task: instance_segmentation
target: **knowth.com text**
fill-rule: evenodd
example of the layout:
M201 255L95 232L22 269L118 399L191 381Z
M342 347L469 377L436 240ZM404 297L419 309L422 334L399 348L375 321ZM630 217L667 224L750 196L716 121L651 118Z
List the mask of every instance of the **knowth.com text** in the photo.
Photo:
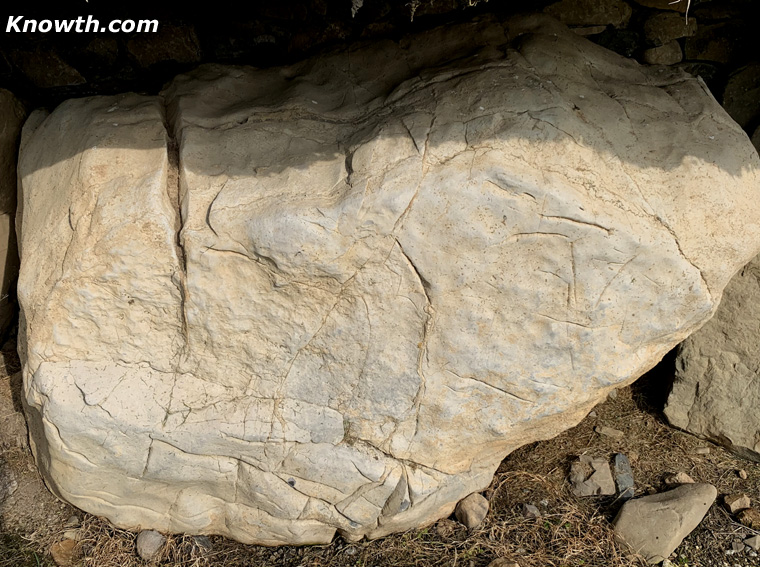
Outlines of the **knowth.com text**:
M33 19L22 16L9 16L5 30L6 32L31 33L39 32L44 33L91 33L102 32L122 33L142 32L149 33L158 31L159 20L137 20L127 19L123 20L117 19L102 22L90 16L85 17L81 16L74 19Z

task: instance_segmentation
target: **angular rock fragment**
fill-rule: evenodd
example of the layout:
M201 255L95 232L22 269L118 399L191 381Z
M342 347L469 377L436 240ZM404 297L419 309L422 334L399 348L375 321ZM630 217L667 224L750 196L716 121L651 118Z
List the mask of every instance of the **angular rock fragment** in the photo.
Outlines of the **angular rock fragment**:
M27 412L36 459L49 485L63 499L125 527L224 535L259 544L329 543L337 530L350 541L405 530L449 515L461 498L485 488L504 455L528 442L552 436L581 420L611 389L631 383L710 317L730 276L760 250L760 159L745 136L698 81L674 69L651 69L618 57L541 16L500 23L489 20L429 31L417 38L362 45L278 69L207 66L177 78L161 97L126 95L69 100L48 116L28 122L20 158L21 332Z
M680 472L668 475L664 479L665 485L675 485L692 484L696 482L687 474L683 472Z
M618 453L614 455L613 465L613 469L617 491L618 498L625 500L632 498L635 495L633 472L628 458L622 453Z
M536 519L541 517L541 512L536 505L527 503L523 503L521 506L521 511L524 518L531 519Z
M747 495L742 493L743 494L732 494L724 496L724 503L726 507L731 514L735 514L742 510L747 509L751 507L751 500Z
M620 440L625 436L624 432L616 429L605 426L598 426L594 428L595 432L603 436L608 437L615 440Z
M572 463L569 480L571 485L571 491L575 496L582 497L588 496L611 495L615 494L615 482L613 479L609 464L606 459L600 458L593 458L587 455L582 455L579 460Z
M696 528L705 515L717 496L717 490L710 484L686 484L672 490L628 501L624 504L614 522L615 536L646 558L649 563L659 563L668 557L680 544L684 538Z
M743 543L749 547L753 550L756 551L760 550L760 536L754 535L744 540Z

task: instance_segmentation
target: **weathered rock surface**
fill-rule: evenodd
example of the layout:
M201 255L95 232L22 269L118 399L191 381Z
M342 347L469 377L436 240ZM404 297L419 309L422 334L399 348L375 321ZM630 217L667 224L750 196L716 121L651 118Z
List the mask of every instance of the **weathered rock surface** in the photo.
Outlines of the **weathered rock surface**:
M717 313L701 330L690 337L679 347L674 384L665 409L665 414L672 425L725 446L734 452L752 460L760 461L760 414L757 410L760 403L760 376L758 372L760 349L758 322L760 318L760 257L756 257L737 273L726 288Z
M470 529L477 527L485 520L489 510L489 502L485 497L477 493L473 493L461 500L457 505L455 509L455 515L458 521Z
M618 498L625 500L632 498L635 494L635 487L633 473L629 460L625 455L621 453L614 454L613 465L613 469Z
M723 95L723 106L732 118L745 129L756 127L760 118L760 71L760 62L742 67L730 76ZM749 134L754 131L750 129Z
M129 95L72 100L30 122L21 144L21 338L28 417L38 463L53 490L78 506L121 525L168 532L219 533L247 542L271 544L330 542L336 529L349 539L376 537L448 516L459 499L486 487L503 456L524 443L552 436L580 420L613 389L633 381L712 315L726 281L760 249L760 157L699 81L675 70L645 68L600 48L545 18L524 18L503 26L486 21L429 32L419 38L356 48L277 70L208 66L176 79L163 98Z
M143 530L138 536L136 542L136 549L138 554L143 560L148 561L154 560L166 542L166 538L159 532L152 530Z
M624 27L631 18L632 12L631 6L622 0L561 0L547 7L544 11L548 14L571 26L582 26L611 25L615 27Z
M683 58L683 54L680 45L677 40L673 40L663 45L645 50L642 57L646 63L654 65L672 65L681 62Z
M615 494L615 484L609 464L606 459L598 457L591 457L587 455L582 455L579 459L571 464L569 479L571 486L571 492L576 496L581 497L605 495L611 495Z
M724 495L724 504L725 506L731 514L735 514L744 509L747 509L751 507L751 501L748 495L742 493L737 494Z
M707 484L686 484L669 491L628 501L624 504L614 522L615 536L632 547L634 551L641 554L651 563L660 563L673 552L688 534L692 532L702 520L717 496L717 491L714 486Z
M644 35L649 42L656 46L661 46L667 44L673 40L694 35L697 28L697 22L695 18L691 17L687 19L684 15L679 14L675 12L656 12L646 19L643 26Z
M26 113L22 103L9 91L0 88L0 336L5 331L15 316L16 308L13 291L18 273L19 265L14 219L16 211L17 192L16 165L21 129Z

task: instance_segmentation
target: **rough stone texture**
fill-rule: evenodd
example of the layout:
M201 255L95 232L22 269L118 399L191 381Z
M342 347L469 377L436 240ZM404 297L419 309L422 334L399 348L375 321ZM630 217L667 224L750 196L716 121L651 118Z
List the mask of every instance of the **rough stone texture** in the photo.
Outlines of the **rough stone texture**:
M582 455L579 459L571 464L569 480L571 485L571 492L576 496L580 497L606 495L612 495L616 493L615 485L610 468L609 464L605 458L593 458L587 455Z
M677 40L673 40L663 45L648 49L643 52L643 61L649 64L656 65L672 65L682 61L683 55L681 47Z
M760 529L760 511L754 508L749 508L739 511L737 514L737 520L744 525L752 529L756 530Z
M756 257L736 274L725 290L719 309L711 321L681 345L677 356L675 381L665 409L665 414L672 425L725 446L737 454L760 462L760 414L757 410L760 403L760 377L757 372L760 358L759 323L760 319L760 257Z
M151 67L164 62L192 63L200 61L200 49L198 39L192 27L188 26L160 25L156 33L146 33L138 34L127 42L129 52L141 67Z
M633 0L638 4L645 7L658 9L659 10L667 10L685 13L689 2L688 0L680 0L676 1L670 0Z
M643 26L644 37L652 44L656 46L660 46L668 43L673 40L694 35L697 29L697 20L692 17L688 18L688 23L684 15L673 12L658 12L648 17Z
M671 474L665 477L664 481L666 485L674 485L691 484L695 483L692 477L687 474L683 472L679 472L674 474Z
M733 494L724 496L724 504L725 506L731 514L735 514L741 510L746 509L751 507L751 501L748 495L742 493L740 494Z
M489 502L485 497L477 493L473 493L461 500L457 505L455 511L455 515L458 521L464 525L470 530L480 525L485 519L489 510Z
M624 500L632 498L635 493L635 489L633 473L629 460L624 454L618 453L614 455L613 464L613 468L618 497Z
M143 530L138 536L136 542L136 547L138 555L145 561L151 561L155 558L166 541L166 538L159 532L152 530Z
M84 84L87 80L55 51L38 48L33 51L19 50L11 53L11 57L14 63L35 86L43 89Z
M63 498L120 526L195 533L220 533L253 544L329 542L337 529L349 540L407 529L451 514L458 499L487 487L502 457L520 445L557 434L580 420L613 389L632 382L711 316L729 277L760 250L759 158L747 139L697 80L675 70L645 68L594 45L552 21L537 17L512 21L506 29L487 20L428 32L420 38L355 47L279 70L207 66L177 79L162 99L132 95L70 100L46 118L35 114L23 136L21 161L21 351L28 416L36 458L50 487Z
M0 88L0 337L14 319L17 308L15 302L14 291L19 265L14 219L16 211L16 195L17 191L16 166L21 129L26 113L23 106L11 92Z
M611 25L615 27L625 27L632 16L632 10L629 4L621 0L562 0L547 7L544 11L548 14L571 26L582 26Z
M746 129L750 127L754 128L760 120L760 69L760 62L740 68L729 77L723 96L723 106L732 118L741 126Z
M50 548L50 553L55 563L59 567L72 567L76 559L77 555L75 549L78 542L68 539L63 540L63 541L52 544Z
M691 531L700 523L717 496L717 491L714 486L707 484L687 484L666 492L627 501L623 506L614 521L614 529L617 538L631 546L634 551L644 556L649 563L659 563L668 557Z
M684 50L687 59L714 61L720 63L728 64L733 60L736 53L741 47L736 40L736 29L728 23L720 23L712 25L700 25L694 35L686 38Z
M615 440L619 440L623 438L625 434L624 432L616 429L605 426L597 426L593 429L598 434Z
M743 543L748 546L753 550L756 551L760 550L760 536L754 535L744 540Z

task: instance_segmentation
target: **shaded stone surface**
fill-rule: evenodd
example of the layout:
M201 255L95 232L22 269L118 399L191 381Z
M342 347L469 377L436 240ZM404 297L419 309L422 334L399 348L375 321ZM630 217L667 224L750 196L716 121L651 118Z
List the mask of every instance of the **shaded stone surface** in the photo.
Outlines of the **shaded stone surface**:
M675 39L666 44L645 50L643 54L643 59L646 63L656 65L672 65L681 62L683 55L680 44Z
M723 106L732 118L741 126L746 129L760 126L760 62L742 67L730 75L723 96Z
M14 290L19 267L18 252L14 218L16 213L17 190L16 165L21 128L27 113L23 105L11 92L0 89L0 336L1 338L15 318L17 309Z
M760 258L755 258L735 275L725 290L717 313L701 330L690 337L680 346L676 362L675 380L664 411L671 424L726 447L738 454L760 462L760 445L757 440L760 429L760 414L756 411L760 403L760 380L757 369L757 362L760 358L760 346L758 324L760 317Z
M647 40L656 46L665 45L671 41L685 37L695 35L697 28L697 20L692 17L687 20L682 14L671 12L658 12L648 17L643 26L644 35Z
M486 20L427 32L424 36L345 49L282 69L206 66L176 79L160 98L132 94L67 101L48 116L34 114L25 128L21 159L22 320L20 338L30 427L37 459L50 486L64 498L121 526L196 533L220 533L253 544L330 542L337 529L345 538L377 537L447 516L461 498L486 487L503 456L520 445L556 434L579 421L613 389L632 382L711 315L729 276L760 249L759 156L700 83L677 71L644 67L597 47L549 19L531 16L502 25Z
M544 12L571 26L586 26L609 25L616 27L625 27L631 17L632 11L631 6L622 0L562 0L547 7Z

